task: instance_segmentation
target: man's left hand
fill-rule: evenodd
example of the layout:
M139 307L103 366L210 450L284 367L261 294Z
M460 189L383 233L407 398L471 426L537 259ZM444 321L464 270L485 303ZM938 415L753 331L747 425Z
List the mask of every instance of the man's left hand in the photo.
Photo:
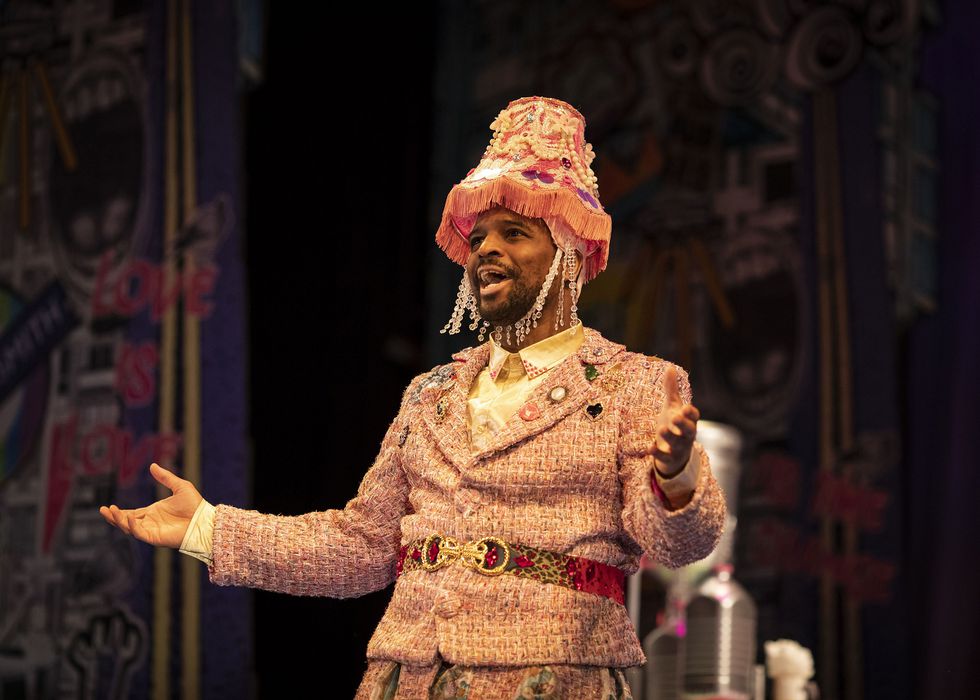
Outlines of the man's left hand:
M700 411L692 404L685 404L680 395L676 370L672 365L665 370L664 381L666 392L666 399L662 408L657 417L657 426L652 453L655 459L655 467L661 475L668 478L677 474L688 462L696 435L697 423L700 417Z

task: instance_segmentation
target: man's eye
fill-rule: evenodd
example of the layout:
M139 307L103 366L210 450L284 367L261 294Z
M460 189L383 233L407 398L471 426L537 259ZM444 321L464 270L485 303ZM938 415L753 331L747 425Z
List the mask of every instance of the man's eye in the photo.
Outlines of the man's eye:
M519 229L511 229L506 233L510 237L514 237L524 235L523 231Z
M482 237L470 237L470 246L471 250L477 249L482 242Z

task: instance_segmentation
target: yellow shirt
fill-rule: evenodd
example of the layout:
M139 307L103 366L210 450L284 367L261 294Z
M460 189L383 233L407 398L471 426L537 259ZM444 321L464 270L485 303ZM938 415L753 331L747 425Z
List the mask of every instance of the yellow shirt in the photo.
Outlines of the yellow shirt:
M468 400L469 424L473 449L481 450L486 444L526 402L531 393L546 379L548 372L580 348L585 339L584 326L580 323L511 354L492 340L488 364L473 383ZM207 563L212 561L212 538L215 508L205 500L201 502L185 534L180 551ZM658 484L670 503L679 505L685 503L695 488L700 464L697 450L692 450L691 458L680 472L669 478L663 478L655 468L654 473Z
M569 356L579 350L585 339L583 327L579 324L535 343L514 353L507 352L491 338L489 364L479 374L470 391L468 407L471 442L474 450L482 450L489 441L524 404L532 393L547 377L548 372Z

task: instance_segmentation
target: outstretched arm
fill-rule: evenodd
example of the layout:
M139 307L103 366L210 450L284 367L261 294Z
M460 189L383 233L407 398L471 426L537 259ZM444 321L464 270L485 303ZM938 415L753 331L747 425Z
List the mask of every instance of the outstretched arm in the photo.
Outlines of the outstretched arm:
M361 482L357 494L344 508L293 516L266 515L223 505L216 506L213 536L213 561L209 568L211 582L221 585L240 585L300 595L314 595L344 598L360 596L385 587L395 580L401 536L401 519L409 510L408 487L401 464L401 449L398 438L402 425L397 418L384 437L378 457Z
M402 411L386 432L378 457L361 482L356 496L343 508L290 517L269 515L224 505L214 507L204 501L194 485L154 463L149 469L154 478L173 492L171 496L143 508L123 510L114 505L100 508L100 513L109 522L133 537L157 546L180 547L193 540L195 546L185 552L208 563L211 581L220 585L241 585L300 595L319 595L341 598L358 596L383 588L395 579L401 535L401 517L409 511L408 486L402 469L400 435L406 420L403 400Z
M623 522L627 532L651 558L671 568L677 568L706 557L716 546L723 528L726 511L723 495L711 472L708 456L701 445L694 440L698 413L691 403L691 392L686 372L678 366L662 361L651 369L651 380L639 389L631 407L620 437L619 466L624 501ZM693 491L661 497L654 491L658 483L665 484L665 478L675 474L674 470L695 472ZM690 457L694 467L684 467Z
M407 508L408 491L396 453L397 437L390 428L377 460L362 480L357 495L343 508L291 517L270 515L223 505L211 508L190 482L153 463L149 469L156 480L172 490L173 495L143 508L124 510L114 505L99 508L103 518L127 534L155 546L180 547L200 505L214 546L200 558L208 563L211 581L219 585L240 585L300 595L319 595L341 598L358 596L383 588L396 578L395 566L400 544L400 521Z

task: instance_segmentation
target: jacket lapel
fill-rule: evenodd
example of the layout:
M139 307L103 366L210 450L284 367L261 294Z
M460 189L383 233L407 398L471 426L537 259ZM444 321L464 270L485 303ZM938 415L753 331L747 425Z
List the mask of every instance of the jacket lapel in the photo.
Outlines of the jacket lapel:
M483 450L472 455L474 460L480 460L495 452L502 451L519 442L545 430L575 411L584 409L585 405L602 394L597 383L586 378L586 369L588 365L594 366L600 377L605 366L613 364L617 354L624 350L624 346L608 341L597 332L586 328L586 339L577 353L571 355L550 371L543 382L528 398L527 404L534 404L537 410L521 415L520 411L514 414ZM556 401L551 398L552 391L559 388L565 388L565 398ZM464 409L469 390L468 386L464 396Z
M434 381L423 387L419 395L422 417L440 450L458 469L463 469L472 460L468 414L468 399L470 388L481 370L487 365L489 354L489 342L474 348L467 348L453 355L453 378L440 384Z
M577 353L571 355L550 371L542 384L532 393L527 402L535 404L538 410L537 415L525 417L516 412L482 451L474 453L471 448L468 403L470 390L479 373L486 367L489 359L489 343L463 350L453 355L453 365L438 368L429 377L439 372L452 378L444 381L434 378L430 381L424 380L419 395L422 417L441 452L461 471L478 461L547 429L602 394L597 382L605 367L613 365L616 357L625 347L607 340L594 330L585 328L586 340ZM565 389L565 399L555 401L550 398L552 390L560 387ZM595 367L599 377L591 381L585 376L588 364Z

